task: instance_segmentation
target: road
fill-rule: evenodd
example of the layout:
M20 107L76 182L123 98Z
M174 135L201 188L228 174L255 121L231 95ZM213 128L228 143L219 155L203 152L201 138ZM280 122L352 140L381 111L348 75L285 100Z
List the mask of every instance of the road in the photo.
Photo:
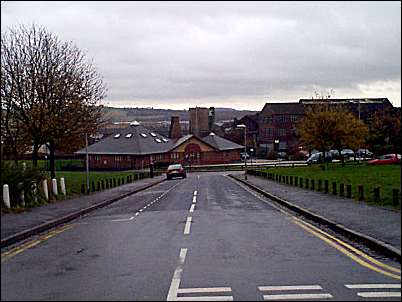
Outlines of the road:
M170 301L209 300L219 301L308 300L354 300L358 301L383 300L400 300L400 268L398 264L386 259L375 265L364 255L359 257L336 244L313 227L286 214L263 198L253 193L222 173L190 173L186 179L174 179L128 197L30 241L2 255L1 274L1 300L137 300Z

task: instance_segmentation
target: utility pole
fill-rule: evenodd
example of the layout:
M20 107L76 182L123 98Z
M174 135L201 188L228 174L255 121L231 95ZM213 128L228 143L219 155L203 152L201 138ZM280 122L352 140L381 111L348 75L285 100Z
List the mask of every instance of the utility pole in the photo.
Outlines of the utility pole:
M246 141L247 143L246 138L246 130L247 126L245 124L244 124L237 125L237 128L243 128L244 130L244 159L245 175L245 180L247 180L247 150Z
M90 188L89 173L89 163L88 146L88 140L87 133L85 133L86 152L86 182L87 192L89 193Z

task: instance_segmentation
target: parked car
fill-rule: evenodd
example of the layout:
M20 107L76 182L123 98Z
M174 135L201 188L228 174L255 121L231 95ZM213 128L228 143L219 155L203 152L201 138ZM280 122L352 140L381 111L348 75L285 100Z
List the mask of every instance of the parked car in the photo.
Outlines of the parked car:
M174 177L179 177L186 178L186 174L185 170L181 164L172 164L174 165L169 165L167 169L166 176L168 180L173 178Z
M279 159L288 159L288 156L286 152L278 152L277 155Z
M354 151L350 149L344 149L342 150L341 151L341 156L345 158L347 158L354 157L355 155Z
M242 159L244 162L245 157L247 160L250 159L250 155L248 153L242 152L240 153L241 157L241 161Z
M356 152L356 156L360 158L372 158L373 154L372 152L371 152L367 149L360 149Z
M368 161L368 164L375 165L379 165L396 164L400 164L401 162L401 155L399 154L385 154L387 155L383 155L378 158Z
M324 152L318 152L313 154L305 161L309 164L326 162L331 162L333 159L332 155L328 152L325 152L325 158L324 156Z

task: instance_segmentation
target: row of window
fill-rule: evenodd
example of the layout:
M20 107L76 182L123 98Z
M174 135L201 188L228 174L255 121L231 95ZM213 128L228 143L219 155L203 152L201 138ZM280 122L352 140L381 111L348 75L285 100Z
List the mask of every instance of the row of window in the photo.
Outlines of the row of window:
M298 121L299 117L300 116L294 115L279 115L275 116L269 116L263 117L262 122L270 124L274 122L275 123L294 123Z
M264 134L268 137L278 137L285 136L292 133L291 129L283 128L265 128L264 131L265 132Z

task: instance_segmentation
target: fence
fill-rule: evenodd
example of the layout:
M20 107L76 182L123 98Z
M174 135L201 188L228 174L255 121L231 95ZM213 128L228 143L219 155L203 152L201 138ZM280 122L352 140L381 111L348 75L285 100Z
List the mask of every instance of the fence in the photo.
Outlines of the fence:
M319 179L316 187L315 179L304 178L296 176L285 176L275 173L271 173L267 171L247 169L246 173L250 175L261 177L289 185L312 190L321 191L327 194L338 195L338 196L356 199L362 201L367 199L367 195L371 194L371 196L375 202L381 201L381 187L375 187L368 191L365 191L363 185L357 185L356 194L352 194L353 189L351 184L333 182L329 183L329 180L323 180ZM392 204L395 208L401 205L401 191L398 189L392 189ZM345 185L346 187L346 196L345 193Z

